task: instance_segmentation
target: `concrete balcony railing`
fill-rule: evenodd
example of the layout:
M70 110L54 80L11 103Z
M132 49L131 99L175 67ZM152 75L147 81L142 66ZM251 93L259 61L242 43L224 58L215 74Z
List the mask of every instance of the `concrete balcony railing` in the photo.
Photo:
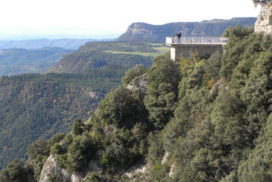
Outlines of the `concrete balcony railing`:
M219 45L223 45L227 44L228 40L228 38L218 37L181 37L179 40L178 37L166 37L166 45L170 46L173 45L181 45L198 44L205 44L209 45L210 44Z

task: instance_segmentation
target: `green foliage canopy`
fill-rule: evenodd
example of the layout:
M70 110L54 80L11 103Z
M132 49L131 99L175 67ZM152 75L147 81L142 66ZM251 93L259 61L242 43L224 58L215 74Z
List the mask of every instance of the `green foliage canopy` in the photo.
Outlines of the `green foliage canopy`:
M174 109L175 107L175 103L177 99L178 89L178 82L180 77L178 69L176 64L167 57L166 56L162 56L155 59L152 67L148 73L148 78L149 82L148 84L147 95L144 102L147 109L149 113L149 118L153 124L155 128L162 129L167 122L173 114Z

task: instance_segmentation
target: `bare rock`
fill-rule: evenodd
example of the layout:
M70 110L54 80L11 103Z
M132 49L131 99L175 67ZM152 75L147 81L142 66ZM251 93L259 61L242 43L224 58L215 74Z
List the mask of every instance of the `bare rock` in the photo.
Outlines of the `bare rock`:
M50 155L46 161L41 172L41 173L40 177L39 182L49 182L53 181L64 182L71 182L70 179L70 174L66 170L61 168L58 163L54 156L52 155Z
M161 164L166 164L169 158L170 154L169 152L166 152L161 162Z
M83 178L78 174L75 174L75 173L71 175L71 182L81 182Z
M147 90L148 80L147 74L144 74L135 78L128 84L126 88L132 91L133 92L138 92L142 95L144 95L145 94Z
M60 167L60 166L54 155L50 155L46 161L41 172L39 182L53 182L51 181L58 182L81 182L83 178L80 174L76 174L76 173L71 174L66 170Z
M210 94L213 96L217 95L220 89L224 86L225 80L222 78L218 80L217 81L213 86L210 91ZM228 90L227 86L225 89Z
M176 165L174 162L171 166L169 174L169 177L173 178L176 170Z
M130 170L124 173L124 177L125 175L128 179L128 181L132 182L136 181L134 182L143 181L148 181L148 179L151 179L151 170L149 165L147 164L146 164L136 167L131 168Z
M261 4L261 11L259 15L255 24L255 32L259 33L272 34L272 2L266 2L268 3Z

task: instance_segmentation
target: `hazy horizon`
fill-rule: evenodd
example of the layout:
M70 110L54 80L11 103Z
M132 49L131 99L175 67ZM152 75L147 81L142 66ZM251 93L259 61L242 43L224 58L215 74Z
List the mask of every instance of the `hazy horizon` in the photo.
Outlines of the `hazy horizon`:
M204 1L200 0L192 1L179 0L159 1L151 0L147 1L143 0L136 1L118 0L113 1L101 0L96 0L92 1L86 0L57 0L59 1L49 0L45 1L39 0L10 0L1 2L0 11L0 39L15 39L52 38L75 38L102 39L115 38L126 31L127 27L132 23L137 22L143 22L158 25L173 22L197 22L205 20L218 19L230 19L234 17L257 17L260 7L255 7L251 0L208 0Z
M96 32L92 32L88 30L83 28L71 27L3 27L5 28L0 28L0 40L21 40L42 39L113 39L118 37L121 33L111 32L102 32L104 33Z
M110 30L106 31L100 31L91 33L92 31L85 28L75 27L5 27L0 29L0 41L7 41L12 40L16 41L21 40L25 40L46 39L88 39L99 40L114 39L118 38L121 34L125 33L126 30L122 32L111 32ZM253 18L251 17L234 17L230 18L225 20L228 20L234 18ZM163 24L172 23L177 23L175 22L167 22ZM208 20L221 19L219 18L212 18L214 19L210 19ZM202 20L200 21L196 21L194 22L208 21L206 20ZM146 23L150 24L152 23L144 22L140 22L142 23ZM192 22L193 21L186 21L188 22ZM163 25L161 24L155 24L158 25ZM130 24L134 23L136 22L132 22Z
M118 38L120 34L60 34L49 34L43 33L45 34L10 34L8 35L4 34L0 34L0 41L13 41L32 40L48 39L50 40L61 39L80 39L99 40L110 40Z

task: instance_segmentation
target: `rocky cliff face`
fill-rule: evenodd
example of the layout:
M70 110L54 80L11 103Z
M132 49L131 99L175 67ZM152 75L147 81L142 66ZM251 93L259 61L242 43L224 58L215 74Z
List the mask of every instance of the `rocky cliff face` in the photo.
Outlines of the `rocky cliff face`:
M98 174L102 172L102 169L98 161L94 160L90 161L87 169L82 174L76 173L69 173L66 169L62 168L57 159L57 154L53 155L50 155L43 166L40 176L39 182L52 182L50 181L59 182L80 182L84 181L88 179L88 175L94 172ZM128 178L130 182L136 179L141 179L146 180L144 179L150 178L150 168L147 163L140 166L136 166L126 171L122 171L124 177ZM148 81L147 73L134 78L126 87L133 92L138 93L142 96L146 93ZM104 128L104 132L108 135L113 132L116 132L116 128L112 125L111 125L106 128ZM63 150L67 150L67 143L61 140L60 144Z
M128 84L126 88L134 92L138 92L141 93L139 94L143 96L145 95L147 90L148 80L147 74L144 74L135 78Z
M227 28L231 26L235 26L239 24L242 26L252 26L253 28L256 18L234 18L229 20L213 20L198 22L184 22L170 23L162 25L154 25L143 23L135 23L131 24L126 32L116 40L121 41L142 40L152 42L164 42L166 36L172 36L181 31L183 36L221 36Z
M255 26L255 32L259 33L263 33L270 34L272 33L272 2L269 2L265 4L260 5L262 6L261 11L257 19Z
M40 177L39 182L52 182L50 181L59 182L78 182L82 181L82 177L80 175L76 174L71 174L66 170L62 168L61 168L56 159L53 155L50 155L46 161L41 172L41 176Z
M71 175L65 170L61 168L60 167L56 159L51 154L47 160L43 167L40 178L39 182L48 182L54 180L62 181L66 182L70 182L70 177Z

